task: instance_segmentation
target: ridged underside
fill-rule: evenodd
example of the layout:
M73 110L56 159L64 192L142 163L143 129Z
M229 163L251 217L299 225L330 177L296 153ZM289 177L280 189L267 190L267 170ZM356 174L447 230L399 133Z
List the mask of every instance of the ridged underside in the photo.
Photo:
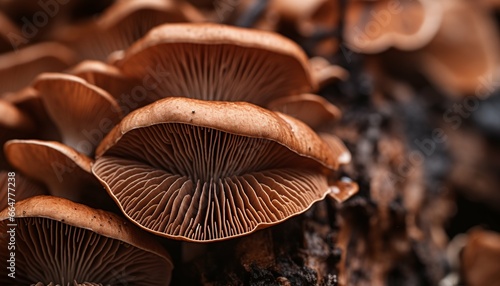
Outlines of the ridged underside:
M300 93L308 91L311 87L304 69L299 63L286 56L251 48L243 48L232 45L206 45L178 43L172 43L153 47L133 56L123 64L123 69L126 74L142 79L147 79L155 100L171 96L178 96L206 100L231 101L245 101L262 106L273 100L287 95Z
M0 285L30 285L38 283L72 286L76 280L83 285L93 285L91 283L107 285L167 285L169 275L165 272L166 264L155 255L114 239L107 238L88 230L71 226L61 222L43 218L16 218L15 237L15 279L7 276L6 267L2 267L0 281ZM8 243L10 226L7 219L0 223L0 241L3 246L0 251L2 261L6 261L9 257Z
M301 157L278 143L263 139L253 138L235 135L212 129L196 127L185 124L162 124L134 130L124 135L116 146L112 148L102 157L97 159L93 171L120 205L125 214L142 227L168 237L200 241L206 241L238 236L277 222L304 211L314 202L323 198L327 189L326 179L311 159Z

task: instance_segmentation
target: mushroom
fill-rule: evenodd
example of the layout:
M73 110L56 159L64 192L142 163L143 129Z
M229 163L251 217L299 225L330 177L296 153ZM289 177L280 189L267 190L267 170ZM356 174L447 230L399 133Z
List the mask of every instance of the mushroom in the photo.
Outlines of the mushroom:
M103 140L96 151L97 160L91 169L127 217L144 229L164 237L188 241L207 242L237 237L280 222L305 211L315 202L323 199L328 192L327 175L335 171L336 158L331 149L305 124L284 114L272 112L246 102L214 102L183 98L166 98L128 114Z
M462 251L461 260L461 271L465 281L466 285L474 286L487 285L497 285L500 280L500 234L492 231L479 229L475 229L469 232L466 245Z
M97 61L87 60L80 63L68 71L69 73L77 76L92 84L105 90L115 98L121 109L124 113L128 113L134 109L144 106L150 103L148 100L147 91L144 87L141 82L131 79L122 74L120 70L114 66Z
M363 0L352 0L347 3L345 22L345 32L344 36L349 48L354 51L364 53L379 53L392 47L402 50L414 50L423 46L429 42L436 33L440 26L442 15L442 2L448 1L422 0L402 0L398 1L386 0L371 1Z
M318 130L330 125L341 117L341 111L334 105L322 97L314 94L301 94L292 96L282 97L271 102L266 106L271 110L278 111L299 119L315 130Z
M495 23L485 11L472 2L464 0L442 1L444 9L443 19L438 32L431 42L419 51L416 57L416 62L427 77L431 81L440 89L452 95L483 95L484 90L491 90L497 87L495 83L499 76L498 70L500 44L498 40L498 33Z
M92 155L95 148L100 141L122 117L122 113L115 99L107 92L93 85L78 77L70 75L54 73L44 73L36 78L32 86L39 92L43 103L49 115L60 131L63 141L67 145L86 155Z
M33 181L29 179L22 175L16 173L15 176L9 176L10 172L4 171L0 171L0 210L5 209L8 205L9 202L15 202L23 200L27 198L39 195L44 195L48 194L44 188Z
M91 169L92 160L86 156L65 145L58 142L51 142L36 140L11 140L4 144L5 154L9 163L23 174L45 185L49 191L50 195L61 197L80 203L84 203L90 206L100 208L107 208L113 205L109 197L92 174Z
M214 24L167 24L154 28L144 37L127 50L123 59L115 63L125 75L148 82L155 100L170 96L187 97L206 100L235 101L246 101L262 106L274 99L284 96L306 92L316 88L315 83L311 79L307 57L301 49L292 41L274 33Z
M13 105L8 102L4 100L0 99L0 146L2 146L7 140L18 137L24 138L34 133L35 124L31 118L27 114L23 112ZM4 155L2 150L0 150L0 168L5 168L6 166Z
M269 5L271 10L275 10L281 17L280 18L285 21L294 23L298 31L304 36L311 36L316 31L334 30L339 22L339 6L338 1L326 0L311 0L307 1L289 0L271 0Z
M82 25L71 27L66 27L54 33L61 41L66 42L77 50L82 59L87 59L104 60L113 51L125 49L145 34L152 28L166 22L202 21L204 18L186 3L181 3L171 0L119 0L107 9L95 20L91 20Z
M7 275L12 271L7 267L1 267L0 285L30 285L35 283L69 285L75 281L89 283L108 285L169 285L173 266L169 255L156 240L115 214L95 209L60 198L48 196L39 196L15 203L15 217L10 216L8 208L0 212L0 241L3 246L0 250L1 261L8 261L12 252L6 248L14 231L15 235L15 280Z
M43 72L55 72L64 70L72 64L74 60L74 53L66 47L56 43L47 42L33 45L8 53L0 55L0 94L10 91L13 92L25 87L39 74Z
M319 88L322 88L331 83L337 81L346 81L349 77L349 72L343 68L339 66L330 64L330 62L322 57L314 57L309 60L309 62L311 69L313 79L316 83Z

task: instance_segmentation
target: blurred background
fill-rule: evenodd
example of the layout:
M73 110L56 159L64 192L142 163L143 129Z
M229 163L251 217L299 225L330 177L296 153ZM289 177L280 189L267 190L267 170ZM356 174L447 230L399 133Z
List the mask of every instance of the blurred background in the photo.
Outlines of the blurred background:
M499 41L500 1L490 0L146 0L38 0L34 1L0 0L0 100L14 105L28 113L41 126L44 117L23 104L20 93L41 72L65 72L85 59L112 63L114 57L159 24L174 22L212 22L276 32L293 40L307 52L314 77L320 82L319 94L341 109L342 118L324 127L341 137L353 155L352 163L343 167L341 176L355 181L359 186L359 192L341 204L330 201L320 202L309 212L271 230L260 239L270 245L274 263L266 263L248 254L257 251L248 240L243 239L211 245L201 257L177 266L173 284L238 285L500 285L500 114ZM13 138L46 138L31 131L9 129L7 123L2 123L1 143ZM2 155L0 165L3 171L10 169ZM235 249L234 253L221 255L221 249ZM0 121L7 121L6 114L0 114Z

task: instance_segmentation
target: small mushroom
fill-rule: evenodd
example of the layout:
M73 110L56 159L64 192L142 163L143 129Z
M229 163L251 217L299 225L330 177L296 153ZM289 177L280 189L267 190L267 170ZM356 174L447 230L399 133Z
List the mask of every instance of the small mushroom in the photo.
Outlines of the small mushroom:
M87 59L104 60L113 51L125 49L138 39L143 36L152 28L158 25L169 22L202 21L203 17L199 14L186 3L180 3L170 0L119 0L103 12L97 19L91 20L84 24L59 30L55 35L60 34L61 41L66 42L77 50L82 59Z
M0 93L16 91L26 86L39 74L43 72L56 72L64 70L74 62L74 53L66 47L56 43L47 42L33 45L15 51L0 55Z
M21 32L17 26L13 23L10 20L7 16L0 12L0 53L3 53L14 50L25 44L24 38L22 38Z
M461 260L461 271L467 286L468 285L472 286L493 285L497 285L500 280L500 234L495 232L479 229L475 229L469 232L466 245L462 251Z
M86 156L65 145L58 142L51 142L36 140L11 140L4 144L5 154L9 163L15 168L28 177L33 179L45 185L49 191L50 195L61 197L80 203L84 203L93 207L106 208L112 204L109 197L92 174L91 169L92 160Z
M122 117L122 113L118 104L114 98L107 92L100 88L93 85L78 77L70 75L54 73L44 73L36 78L32 86L39 92L43 103L49 115L60 131L63 141L63 143L86 155L91 155L100 141Z
M213 102L182 98L167 98L137 110L127 116L110 132L97 149L93 172L105 187L126 216L142 228L161 236L188 241L207 242L237 237L280 222L305 211L315 202L324 198L328 192L327 175L335 171L337 155L305 124L284 114L272 112L245 102Z
M6 248L14 230L15 234L15 279L8 277L9 267L1 267L0 285L31 285L41 281L45 284L69 285L75 281L89 283L108 285L160 285L165 286L169 284L173 267L170 257L164 248L154 239L115 214L95 209L60 198L48 196L39 196L15 203L15 218L9 215L9 208L0 212L0 241L3 246L0 250L1 261L8 261L12 252Z
M350 49L357 52L366 53L379 53L392 47L402 50L414 50L423 46L429 42L436 33L439 28L442 17L442 1L430 0L402 0L398 1L386 0L373 1L363 0L353 0L348 2L347 11L345 18L346 23L345 32L345 39Z
M311 78L307 57L298 45L290 40L274 33L214 24L167 24L154 28L143 38L130 47L126 52L124 58L115 64L128 76L148 82L156 99L172 96L187 97L206 100L233 101L247 101L261 106L279 97L306 92L316 88Z
M431 81L440 89L452 95L472 95L496 88L495 81L500 77L498 72L500 43L498 39L498 31L495 23L488 13L470 1L462 0L442 1L444 9L443 19L438 32L431 42L418 52L416 62L427 77Z
M12 204L19 201L23 200L27 198L39 195L44 195L48 194L47 190L35 182L29 179L22 175L17 173L13 176L9 176L10 172L4 171L0 171L0 210L5 209L9 205L9 201Z

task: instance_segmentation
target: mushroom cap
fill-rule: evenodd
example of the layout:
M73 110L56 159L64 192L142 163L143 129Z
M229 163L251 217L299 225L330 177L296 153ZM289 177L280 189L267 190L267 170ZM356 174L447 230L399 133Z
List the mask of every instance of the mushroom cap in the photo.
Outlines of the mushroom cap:
M30 285L39 282L66 285L75 281L104 284L169 285L173 265L168 253L151 237L115 214L95 209L60 198L48 196L39 196L15 203L15 219L10 220L8 208L0 212L1 245L7 245L9 238L8 232L12 227L11 223L15 223L16 251L16 284ZM7 274L7 267L2 267L0 281L1 285L10 285L13 281ZM5 246L0 251L0 255L4 261L9 258L9 252Z
M290 40L274 33L207 23L201 24L185 23L187 24L167 24L156 27L128 49L123 58L115 63L126 75L149 82L152 92L158 99L170 96L178 96L209 100L234 101L245 101L260 105L282 96L306 92L317 87L311 78L307 57L300 47Z
M316 130L337 120L341 117L341 111L327 100L320 96L313 94L302 94L283 97L270 102L267 106L270 110L278 111L298 119L302 121L315 130Z
M20 201L25 199L31 197L39 195L44 195L48 194L44 188L33 181L20 174L16 173L14 177L9 176L9 172L5 171L0 171L0 211L7 207L9 202L13 202L12 199L15 201ZM10 197L10 201L9 198L9 187L16 192L10 191L10 192L16 196L14 197ZM14 183L14 186L7 183ZM14 178L10 180L9 178Z
M114 98L107 92L100 88L88 83L84 80L76 76L56 73L44 73L36 78L33 84L34 88L38 91L49 115L58 128L63 138L63 143L87 155L93 154L94 149L107 132L121 119L122 113L118 104Z
M128 218L141 227L160 236L188 241L207 242L237 237L277 223L305 211L315 202L324 198L328 190L326 175L335 171L336 159L331 149L305 124L286 115L272 112L246 102L213 102L182 98L167 98L137 110L127 116L108 135L98 147L93 171Z
M457 95L473 95L477 92L483 92L482 88L491 91L497 87L495 83L499 77L499 57L500 43L498 39L498 31L495 23L488 13L472 2L463 0L443 1L443 19L438 32L429 44L419 51L416 62L427 76L429 80L435 83L437 87L450 94Z
M350 49L357 52L366 53L380 53L392 47L402 50L414 50L423 46L429 42L436 33L439 28L442 16L442 1L428 0L408 0L394 1L386 0L374 1L354 0L348 2L347 12L346 16L345 39Z
M106 91L115 98L118 104L124 113L128 113L133 109L144 106L150 103L147 99L147 95L131 95L138 90L133 90L142 83L129 78L122 74L120 70L114 66L98 61L86 60L73 67L68 72L81 78L91 84L101 88Z
M74 53L66 47L60 44L49 42L32 45L15 51L0 55L0 93L12 91L16 91L26 86L39 74L43 72L56 72L64 70L74 62Z
M28 177L44 184L49 191L50 195L61 197L80 203L83 203L93 207L105 208L110 199L91 172L91 168L92 160L88 157L61 143L36 140L11 140L4 144L5 154L9 163L15 168Z
M0 12L0 53L11 51L18 46L14 47L13 44L17 44L19 42L15 41L22 35L20 30L15 24L10 21L10 19Z
M197 14L185 4L180 4L175 1L161 0L122 0L117 1L103 12L98 18L77 26L60 29L55 35L76 49L83 59L89 59L104 60L113 51L125 49L145 34L152 28L158 25L169 22L202 21L202 16Z

